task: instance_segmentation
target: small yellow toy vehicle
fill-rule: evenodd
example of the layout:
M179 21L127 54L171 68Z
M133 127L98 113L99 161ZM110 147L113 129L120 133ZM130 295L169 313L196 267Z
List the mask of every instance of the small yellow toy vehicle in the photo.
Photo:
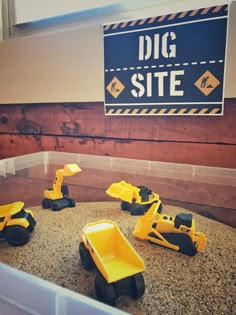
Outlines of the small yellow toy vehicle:
M95 279L95 289L98 300L107 304L114 306L116 303L116 298L122 295L127 295L134 299L138 299L144 294L145 286L144 279L142 273L145 268L143 260L139 256L113 221L107 220L102 220L97 222L88 224L85 226L81 234L80 255L81 262L84 268L89 271L97 267L99 272Z
M133 186L132 184L121 181L116 183L111 184L106 191L107 194L112 197L121 199L121 209L125 211L130 211L131 215L143 215L151 206L155 202L160 200L159 195L153 192L148 188L144 186ZM162 205L160 201L158 211L160 214L162 210Z
M207 239L205 234L195 231L195 222L192 218L192 214L182 213L178 214L174 217L163 214L159 214L157 211L160 201L154 203L146 214L138 219L135 228L132 235L140 239L147 240L152 243L161 245L180 252L189 256L193 256L199 251L203 251L205 248Z
M32 232L36 224L32 211L24 209L24 202L20 201L5 205L0 206L0 238L6 239L9 244L13 246L20 246L26 244L28 241L30 236L30 232Z
M57 211L70 207L75 207L75 200L69 197L69 193L68 186L66 185L62 185L64 175L65 176L71 176L81 171L81 170L77 164L66 164L63 169L58 169L56 172L56 176L53 183L53 189L49 189L44 191L44 198L42 201L42 208L47 209L51 208L53 211Z

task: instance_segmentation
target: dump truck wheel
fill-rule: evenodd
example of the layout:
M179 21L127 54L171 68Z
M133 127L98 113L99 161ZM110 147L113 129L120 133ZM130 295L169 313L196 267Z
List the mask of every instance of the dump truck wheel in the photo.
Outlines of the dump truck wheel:
M85 270L89 271L94 269L96 267L91 255L89 251L85 246L83 242L81 242L79 246L79 250L81 262Z
M115 306L116 302L116 297L114 284L112 283L107 283L107 282L103 276L100 273L96 276L95 281L95 289L98 300L109 305L114 306Z
M132 296L130 296L134 299L137 299L143 296L145 289L145 284L144 279L142 273L138 273L132 277L133 282L132 289Z
M46 198L45 197L42 201L42 208L45 209L49 209L50 207L50 201Z
M26 228L19 226L9 226L11 227L7 227L5 236L8 243L13 246L21 246L27 243L29 239L30 235L30 233Z
M121 209L124 211L130 211L131 209L131 204L125 201L122 201L121 204Z
M145 212L145 207L142 205L133 204L131 210L131 215L135 216L139 216L144 214Z

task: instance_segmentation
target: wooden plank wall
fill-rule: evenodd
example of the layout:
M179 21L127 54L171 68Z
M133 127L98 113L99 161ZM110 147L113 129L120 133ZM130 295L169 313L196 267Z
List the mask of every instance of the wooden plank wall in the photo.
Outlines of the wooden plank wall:
M68 185L71 197L78 203L85 202L114 201L120 201L109 196L105 192L111 183L123 180L136 186L141 183L160 195L163 205L175 205L183 208L188 209L236 228L236 209L235 205L236 195L235 187L218 184L191 182L167 178L155 177L148 175L128 174L121 171L108 171L91 169L82 167L82 172L74 176L64 177L63 183ZM44 190L52 187L52 183L57 169L65 165L50 165L45 173L43 165L33 167L16 172L16 175L9 175L5 178L0 176L0 185L2 193L0 195L0 205L10 203L19 200L23 200L28 208L41 204Z
M236 99L225 99L225 116L213 117L177 117L173 116L165 117L115 117L105 116L103 103L23 104L0 105L0 159L42 151L57 151L121 157L138 159L155 160L168 162L231 168L236 168L236 130L235 126L236 108ZM159 179L158 182L143 179L142 185L146 185L161 195L166 202L179 205L197 212L204 212L208 216L235 227L236 223L236 193L234 187L223 185L217 185L197 184L171 180ZM94 197L96 194L96 200L107 200L104 191L108 184L109 180L103 186L101 179L103 175L99 176L99 183L97 187L98 179L91 175L90 181L94 180L89 193L86 187L86 183L80 187L79 200L95 201ZM38 186L38 178L40 173L27 174L22 187L31 192L26 201L33 204L39 195ZM12 180L8 183L3 183L4 193L1 197L1 202L9 200L12 196ZM124 179L136 185L137 180L131 175ZM78 192L78 186L72 187L72 193L76 196ZM22 178L15 178L16 182L22 182ZM45 185L42 181L41 192ZM36 185L35 191L30 189ZM21 197L21 188L19 192Z
M236 99L225 99L225 116L211 117L186 117L182 116L156 117L133 116L117 117L105 116L103 103L36 104L0 105L0 159L41 151L59 151L112 156L189 164L232 168L236 168L236 130L235 126L236 108Z

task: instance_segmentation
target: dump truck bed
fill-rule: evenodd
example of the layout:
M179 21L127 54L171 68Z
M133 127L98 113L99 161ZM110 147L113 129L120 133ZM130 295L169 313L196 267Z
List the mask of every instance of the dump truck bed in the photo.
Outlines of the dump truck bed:
M24 206L24 202L18 201L13 203L0 206L0 216L13 215L21 210Z
M97 267L107 281L108 283L115 282L119 280L138 273L144 271L145 268L142 260L121 232L116 224L112 221L107 220L103 220L95 223L88 224L83 230L81 237L85 245L89 251Z

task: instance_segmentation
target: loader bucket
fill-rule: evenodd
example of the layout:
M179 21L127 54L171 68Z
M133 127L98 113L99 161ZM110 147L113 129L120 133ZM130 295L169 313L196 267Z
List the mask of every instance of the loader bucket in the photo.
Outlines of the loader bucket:
M107 190L106 191L107 194L112 197L121 199L122 200L127 202L132 203L133 198L134 194L134 189L138 190L137 191L141 190L135 187L130 184L126 183L125 181L121 181L121 182L111 184Z
M145 269L143 260L139 256L121 232L118 227L113 221L106 220L102 220L97 222L86 225L82 233L81 237L86 246L89 250L92 257L97 267L107 281L109 283L114 282L141 272Z

